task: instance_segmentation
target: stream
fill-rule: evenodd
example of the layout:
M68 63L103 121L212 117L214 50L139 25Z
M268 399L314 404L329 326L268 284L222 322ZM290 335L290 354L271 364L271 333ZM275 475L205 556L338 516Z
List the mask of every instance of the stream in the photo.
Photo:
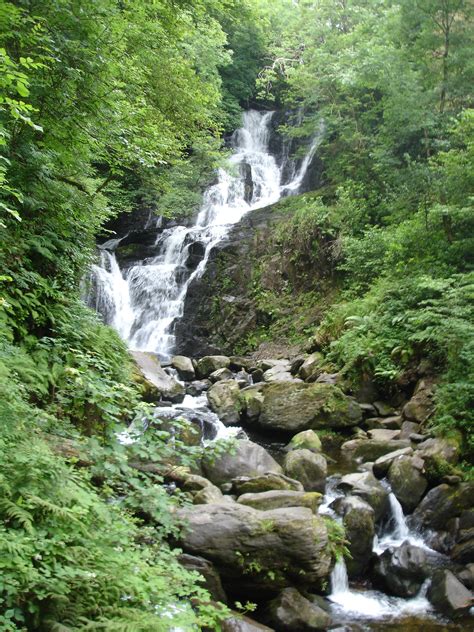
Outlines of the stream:
M115 253L123 237L107 241L99 247L101 261L91 269L91 289L86 302L101 314L104 320L116 329L132 350L154 352L165 367L174 353L174 325L182 315L187 292L192 282L203 273L213 249L245 214L276 202L283 196L298 192L324 133L323 124L316 132L304 158L289 169L268 152L272 112L249 111L244 114L242 128L234 133L231 143L233 152L227 169L219 169L216 182L205 192L202 206L192 226L177 225L157 231L154 256L122 269ZM395 598L374 590L366 583L350 584L345 563L342 559L336 563L331 576L331 591L328 598L336 630L424 630L463 629L444 621L434 614L426 597L427 587L426 581L416 596L410 599ZM242 428L225 426L209 406L204 392L198 395L187 394L180 404L158 406L155 411L156 418L171 419L180 416L201 426L205 442L232 436L241 436ZM411 531L398 500L390 493L388 511L374 540L373 551L379 554L389 547L396 547L407 541L426 550L427 554L437 559L443 557L428 548L421 535ZM328 479L324 499L318 512L339 519L330 505L343 494L337 487L340 478L337 460ZM119 436L124 443L132 441L143 429L129 429ZM281 444L267 439L264 446L278 456ZM187 265L191 253L199 251L201 261L193 268ZM285 182L283 176L285 166L290 179Z

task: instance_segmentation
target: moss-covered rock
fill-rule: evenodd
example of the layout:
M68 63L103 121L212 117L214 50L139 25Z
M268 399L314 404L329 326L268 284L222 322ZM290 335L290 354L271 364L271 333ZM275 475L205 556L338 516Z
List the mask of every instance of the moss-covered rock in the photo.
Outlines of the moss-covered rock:
M292 438L288 445L286 449L289 450L306 449L316 453L321 452L322 448L322 444L320 439L318 435L312 430L307 430L299 433Z

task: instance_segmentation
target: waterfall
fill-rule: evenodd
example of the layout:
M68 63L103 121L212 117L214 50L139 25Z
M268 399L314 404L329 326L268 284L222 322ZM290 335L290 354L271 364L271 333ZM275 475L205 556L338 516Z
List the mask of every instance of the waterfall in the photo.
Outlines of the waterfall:
M349 583L347 569L343 556L341 558L337 560L333 570L331 574L331 586L332 596L349 592Z
M226 235L232 226L248 212L277 202L283 194L297 193L319 143L314 140L297 173L288 184L282 185L282 171L269 151L270 125L273 113L250 110L243 115L243 126L234 132L231 143L233 152L229 160L229 169L219 169L216 183L208 188L194 226L190 227L179 226L163 230L158 236L155 244L157 255L121 271L114 252L119 240L110 241L101 246L101 263L92 267L89 304L100 312L105 321L116 329L132 350L157 352L161 360L170 360L176 338L173 333L174 324L183 314L185 299L190 284L204 272L212 250ZM193 272L188 264L192 245L200 247L202 258Z

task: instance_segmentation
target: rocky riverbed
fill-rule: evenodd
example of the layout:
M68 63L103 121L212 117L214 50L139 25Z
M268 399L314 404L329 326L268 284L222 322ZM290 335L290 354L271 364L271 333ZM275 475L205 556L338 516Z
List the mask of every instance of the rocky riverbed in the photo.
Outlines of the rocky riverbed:
M345 385L341 375L324 373L319 353L293 358L259 359L210 355L197 359L177 355L163 368L153 354L135 353L145 398L156 403L156 416L167 421L184 417L207 447L198 469L174 472L173 481L193 503L178 512L184 526L180 542L183 566L199 571L213 598L233 606L235 601L256 603L252 618L238 617L225 623L225 630L250 632L261 630L416 630L471 629L474 579L474 483L463 480L456 468L460 452L456 442L433 436L426 424L432 409L433 383L421 378L411 399L394 402L375 400L367 395L357 400Z

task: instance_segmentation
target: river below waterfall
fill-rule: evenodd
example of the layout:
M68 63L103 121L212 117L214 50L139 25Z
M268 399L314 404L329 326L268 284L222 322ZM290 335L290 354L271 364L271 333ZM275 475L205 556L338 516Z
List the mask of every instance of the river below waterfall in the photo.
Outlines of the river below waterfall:
M282 195L297 193L323 134L323 125L315 134L305 158L288 169L288 158L278 161L269 151L271 112L248 111L243 118L243 125L232 137L232 153L228 168L219 170L216 183L206 190L200 212L192 225L175 225L166 229L157 228L153 256L121 268L115 253L125 235L100 245L100 262L91 269L92 281L88 301L120 334L133 350L152 352L158 356L165 366L175 351L174 326L182 315L187 292L192 282L202 274L213 249L245 214L278 201ZM393 597L372 589L369 582L349 582L345 561L339 560L332 571L330 592L327 601L333 620L332 629L360 631L365 630L423 631L428 630L468 629L462 623L456 624L445 621L435 614L426 596L427 582L422 585L417 595L408 599ZM217 414L210 409L204 387L200 393L187 394L180 403L157 405L154 416L161 419L183 418L201 427L204 443L227 437L246 436L241 428L224 424ZM398 547L406 541L425 550L433 563L443 566L445 559L426 545L423 534L411 531L399 502L390 492L387 513L378 524L373 544L373 554L380 554L389 547ZM337 448L328 453L330 463L325 495L319 512L340 520L333 509L333 503L345 493L337 487L342 474L359 471L358 465L344 463ZM252 439L265 447L278 461L282 461L284 443L281 438L249 433ZM130 428L120 436L124 443L134 440L144 428ZM190 260L197 252L199 263L190 266ZM284 182L283 172L291 174Z

